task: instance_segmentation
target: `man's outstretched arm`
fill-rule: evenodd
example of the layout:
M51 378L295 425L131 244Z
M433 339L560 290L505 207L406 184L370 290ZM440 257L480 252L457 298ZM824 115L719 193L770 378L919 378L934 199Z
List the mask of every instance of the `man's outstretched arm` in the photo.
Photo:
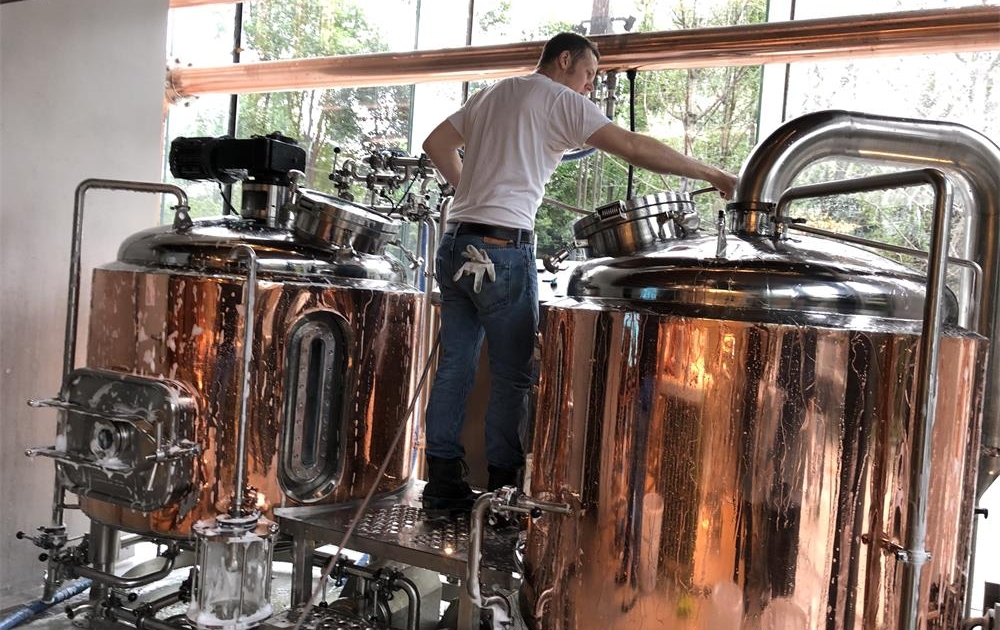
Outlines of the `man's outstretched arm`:
M630 131L613 123L609 123L591 135L587 140L587 144L617 156L638 167L662 174L672 174L707 181L719 190L723 197L729 199L733 197L738 180L736 176L680 153L668 146L648 136Z

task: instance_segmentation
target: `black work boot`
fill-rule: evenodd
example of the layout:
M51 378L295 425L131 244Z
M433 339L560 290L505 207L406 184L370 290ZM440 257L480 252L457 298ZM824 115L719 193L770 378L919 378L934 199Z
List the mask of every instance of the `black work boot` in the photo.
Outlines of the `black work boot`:
M428 469L428 481L423 492L422 503L425 511L431 516L440 516L451 512L470 511L475 501L476 496L464 479L468 470L467 466L461 458L446 459L428 455L427 459Z
M520 490L521 488L520 470L488 466L488 483L487 490L491 492L504 486L514 486Z

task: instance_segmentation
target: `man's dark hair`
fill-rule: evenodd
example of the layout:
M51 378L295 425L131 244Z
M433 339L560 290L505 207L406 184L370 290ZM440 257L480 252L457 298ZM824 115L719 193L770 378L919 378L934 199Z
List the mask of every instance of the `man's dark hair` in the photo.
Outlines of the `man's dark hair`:
M587 50L592 52L597 60L601 58L596 44L584 36L569 32L563 32L554 36L546 42L538 62L539 67L549 64L559 57L562 52L569 51L571 55L571 59L574 64Z

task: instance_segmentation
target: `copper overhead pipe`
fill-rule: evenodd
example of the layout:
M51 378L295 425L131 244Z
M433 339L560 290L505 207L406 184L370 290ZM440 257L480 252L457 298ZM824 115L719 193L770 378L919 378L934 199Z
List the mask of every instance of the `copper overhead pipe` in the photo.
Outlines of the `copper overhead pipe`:
M954 9L940 9L663 32L594 36L602 52L600 69L658 70L684 68L755 65L810 60L931 53L1000 50L1000 6L979 6ZM206 68L175 68L167 74L167 96L172 102L185 97L214 93L247 93L335 87L358 87L497 78L531 72L544 42L272 61Z
M180 8L196 6L201 6L219 4L236 4L244 2L246 0L170 0L169 7L172 8Z

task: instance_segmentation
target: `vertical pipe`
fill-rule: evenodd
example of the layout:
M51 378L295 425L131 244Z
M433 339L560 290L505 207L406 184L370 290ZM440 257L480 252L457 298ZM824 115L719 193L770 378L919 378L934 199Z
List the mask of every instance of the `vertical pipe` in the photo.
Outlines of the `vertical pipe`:
M407 134L407 146L408 150L412 155L414 152L413 137L415 104L416 88L416 83L410 84L410 105L408 117ZM417 0L415 8L415 19L413 49L414 51L419 50L419 41L422 0Z
M242 44L243 3L236 3L234 13L234 26L232 56L232 64L240 64ZM238 94L233 93L230 97L230 101L227 125L227 135L236 138L238 115ZM225 184L223 188L224 201L222 211L222 215L227 215L232 205L232 198L233 184Z
M917 630L919 626L920 579L922 567L930 556L926 549L927 511L931 461L931 438L936 414L938 361L941 329L943 318L943 304L952 201L952 185L942 173L927 168L926 172L935 189L935 205L931 236L930 257L923 315L924 319L919 346L919 363L916 378L916 397L917 405L910 444L911 450L911 472L908 485L908 500L910 504L906 527L906 549L903 553L903 600L900 611L899 630Z
M486 515L490 510L490 505L494 495L491 491L480 495L475 502L470 519L467 565L465 587L468 595L477 606L484 607L484 602L489 599L483 597L480 576L480 567L482 543L482 538L485 531Z
M421 302L421 316L420 337L418 341L419 350L417 360L419 366L428 362L436 330L433 304L434 276L434 268L438 237L437 226L432 218L426 218L418 224L424 237L424 284ZM418 445L412 455L412 469L419 476L423 475L424 451L423 440L419 438L420 430L424 425L426 414L426 401L429 394L429 384L416 390L414 396L421 402L414 407L413 417L415 438L414 443ZM446 224L449 199L441 203L440 216L442 232Z
M234 18L234 26L232 56L232 63L237 64L241 61L242 42L243 3L239 3L235 5ZM238 100L238 94L232 94L230 100L228 123L228 135L235 137L237 130Z
M637 72L635 69L630 69L626 72L629 86L629 130L635 133L636 129L635 102L635 84ZM631 199L633 196L634 166L629 162L627 176L627 186L626 199Z
M475 0L469 0L467 17L466 40L466 45L467 47L471 46L474 21ZM468 101L470 88L469 81L464 81L462 85L462 104L464 105Z
M902 579L900 610L897 622L899 630L917 630L920 625L920 581L923 565L931 558L927 548L927 520L931 467L931 442L937 410L938 360L944 311L945 274L948 264L948 246L953 194L951 181L940 170L927 168L916 171L909 171L789 189L781 197L773 214L781 221L783 207L791 200L835 194L909 186L922 183L931 184L934 189L934 205L922 327L919 345L919 359L915 380L915 403L913 409L913 430L909 436L910 456L910 474L907 480L907 511L903 547L895 555L901 565Z
M790 86L790 72L791 64L786 63L784 70L781 110L781 121L783 122L787 119L789 86ZM789 21L795 21L796 5L796 0L791 0Z
M420 630L420 618L421 614L419 593L414 583L410 580L404 577L398 577L396 580L397 587L407 595L409 602L406 625L407 630Z
M912 411L912 432L909 436L910 456L910 473L907 483L907 498L909 505L906 515L904 547L896 552L902 574L902 599L897 623L899 630L916 630L919 626L920 600L919 596L922 567L931 556L926 547L927 509L931 468L931 440L936 416L939 349L944 307L944 296L953 194L952 183L941 170L927 168L921 170L887 174L858 179L824 183L787 190L779 200L774 213L779 222L783 216L783 209L791 200L845 193L909 186L921 183L931 184L934 189L934 204L922 330L918 348L918 361L915 379L915 404Z
M256 285L257 257L253 248L247 245L234 246L230 259L237 259L244 255L247 259L247 279L244 290L243 302L244 312L244 326L242 364L242 372L240 384L240 400L236 455L235 486L230 514L234 518L239 518L244 515L243 506L246 471L246 444L248 404L250 389L250 368L255 320L254 316Z

